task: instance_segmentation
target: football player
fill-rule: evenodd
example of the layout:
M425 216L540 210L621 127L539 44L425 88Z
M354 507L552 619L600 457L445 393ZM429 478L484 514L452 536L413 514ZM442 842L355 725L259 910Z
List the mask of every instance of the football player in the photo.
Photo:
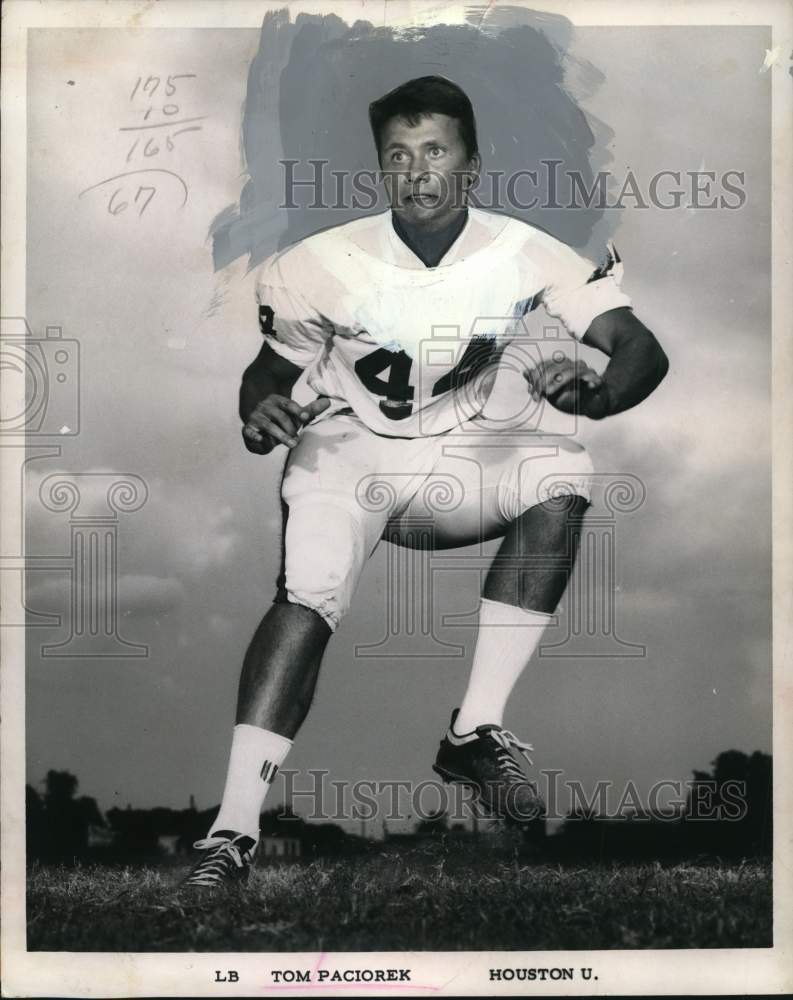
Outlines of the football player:
M669 364L654 335L637 319L619 283L621 264L613 249L599 267L541 230L512 217L482 211L468 204L480 165L473 108L464 92L448 79L432 76L409 81L370 105L370 122L391 210L316 233L266 260L257 277L257 297L263 343L241 381L240 408L245 446L260 456L282 446L288 451L283 479L283 562L275 600L253 636L242 667L230 757L220 811L206 838L194 845L202 851L186 885L213 887L247 872L256 849L263 801L309 709L326 644L349 608L362 568L383 535L410 546L416 517L432 516L434 545L451 547L502 538L482 591L478 630L468 688L441 742L433 769L446 780L470 785L493 814L524 821L542 813L542 801L521 766L530 746L502 727L505 705L563 594L575 559L578 526L589 503L592 466L586 450L567 436L527 435L520 421L487 423L487 404L498 400L507 351L519 361L522 402L546 402L560 412L600 419L636 406L658 386ZM575 338L609 358L603 373L558 351L548 358L514 349L525 343L525 317L540 304ZM303 405L292 398L293 386L304 372L316 398ZM446 503L432 502L434 484L447 487ZM439 330L456 332L453 341L437 338Z

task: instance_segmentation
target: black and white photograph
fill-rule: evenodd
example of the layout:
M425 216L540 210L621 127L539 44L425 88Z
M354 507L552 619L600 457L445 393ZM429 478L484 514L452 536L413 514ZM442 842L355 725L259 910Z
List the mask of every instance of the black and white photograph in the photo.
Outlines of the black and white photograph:
M754 4L349 0L343 2L10 0L2 8L2 299L2 947L4 996L393 996L781 994L793 990L791 852L791 430L793 8L779 0Z

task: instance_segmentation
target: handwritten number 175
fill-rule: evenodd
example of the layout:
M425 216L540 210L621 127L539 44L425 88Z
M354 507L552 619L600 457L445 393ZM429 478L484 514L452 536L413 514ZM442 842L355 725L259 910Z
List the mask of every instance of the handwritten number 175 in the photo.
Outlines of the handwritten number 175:
M151 96L156 92L162 81L159 76L149 75L144 81L143 77L139 76L136 82L130 97L130 101L133 100L138 90L141 89L143 93ZM174 81L186 78L195 78L196 74L176 74L174 75L168 75L165 85L165 96L173 96L177 90Z

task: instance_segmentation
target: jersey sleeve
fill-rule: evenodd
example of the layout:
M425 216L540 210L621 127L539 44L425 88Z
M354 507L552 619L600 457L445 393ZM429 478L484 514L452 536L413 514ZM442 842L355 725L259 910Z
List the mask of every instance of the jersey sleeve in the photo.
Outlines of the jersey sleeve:
M591 323L599 315L614 308L631 307L631 300L620 288L623 270L621 259L613 245L609 243L603 263L597 266L561 242L556 242L548 260L548 271L542 299L548 313L553 317L560 319L570 334L579 340L583 337Z
M297 366L307 368L315 359L327 339L328 334L322 316L307 300L295 281L288 278L278 259L272 259L264 264L256 280L256 298L261 333L275 352Z

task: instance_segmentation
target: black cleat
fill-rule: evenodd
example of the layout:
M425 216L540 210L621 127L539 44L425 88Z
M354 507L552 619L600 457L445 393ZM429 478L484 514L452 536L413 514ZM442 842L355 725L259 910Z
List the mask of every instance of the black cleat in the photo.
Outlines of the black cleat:
M217 888L224 885L246 882L251 868L257 842L252 837L227 830L222 830L195 842L193 847L205 853L181 884L179 888Z
M454 732L454 723L459 710L455 709L452 715L450 726L441 742L433 769L446 782L458 782L473 788L477 798L494 815L513 823L527 823L544 815L545 806L534 783L528 780L512 751L517 751L531 764L528 754L534 747L520 741L510 732L495 724L479 725L474 732L460 736Z

